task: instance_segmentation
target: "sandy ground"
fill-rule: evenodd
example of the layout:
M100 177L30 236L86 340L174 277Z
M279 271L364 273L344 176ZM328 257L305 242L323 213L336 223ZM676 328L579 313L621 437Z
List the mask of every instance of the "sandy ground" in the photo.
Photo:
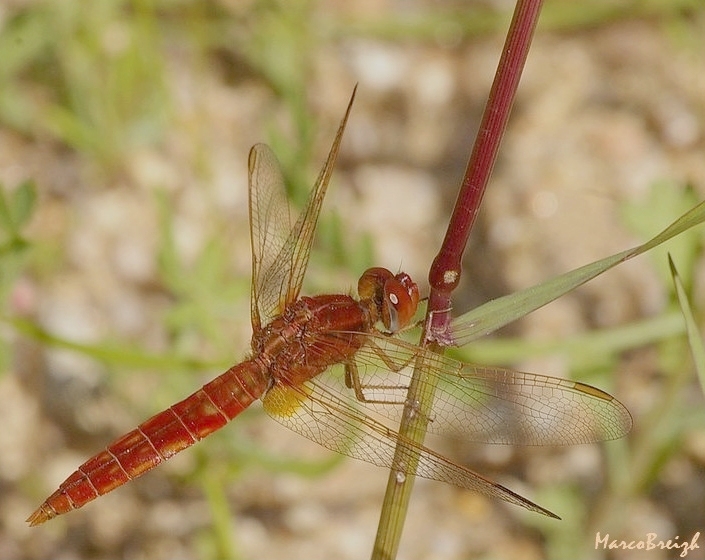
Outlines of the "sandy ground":
M89 158L44 135L25 135L0 124L0 181L10 190L28 177L38 182L39 204L28 234L44 257L16 278L8 308L63 339L89 344L111 344L214 361L240 359L247 350L249 249L246 201L247 152L253 143L291 135L292 119L264 79L243 70L230 52L196 64L175 48L166 61L175 115L162 142L128 152L118 172L108 172ZM12 356L0 378L0 559L177 559L227 557L216 527L226 527L236 558L355 559L370 555L387 472L349 459L317 476L301 476L287 463L325 463L331 456L255 411L143 479L43 527L28 529L23 520L74 468L116 436L198 387L217 370L171 373L163 368L135 368L39 343L2 326ZM628 20L577 32L538 32L485 205L466 257L464 282L455 299L458 312L641 242L647 235L627 226L624 208L649 202L655 189L664 196L649 225L653 234L684 210L669 204L690 183L699 199L705 197L705 61L701 13L681 27L656 21ZM450 34L433 41L386 41L355 36L319 42L303 94L317 119L308 179L322 161L354 83L360 85L323 216L337 216L348 248L363 247L367 235L374 240L373 264L406 270L423 285L444 229L501 48L501 36L455 42ZM399 559L554 558L673 558L674 551L595 551L595 532L638 541L650 533L684 542L705 528L705 423L693 412L650 481L627 495L607 486L627 484L633 475L623 458L644 434L668 387L658 349L647 347L608 361L610 372L587 380L615 393L632 411L636 427L627 444L521 451L498 447L477 450L454 441L437 441L442 450L559 513L564 521L550 521L436 482L417 481ZM536 341L551 341L658 316L668 307L669 291L652 259L643 256L534 314L506 332ZM222 240L220 274L232 275L233 293L202 311L217 314L223 332L211 339L178 331L179 318L169 314L178 298L160 271L161 228L157 189L162 189L172 216L176 251L186 268L196 265L213 236ZM315 247L306 291L350 291L361 269L336 265L335 245L324 241ZM515 363L515 367L568 378L581 366L563 352ZM685 409L696 411L704 404L693 376L675 396ZM210 492L224 499L231 517L220 525L205 495ZM687 558L704 558L705 542ZM692 367L684 350L681 370ZM601 361L590 355L588 369Z

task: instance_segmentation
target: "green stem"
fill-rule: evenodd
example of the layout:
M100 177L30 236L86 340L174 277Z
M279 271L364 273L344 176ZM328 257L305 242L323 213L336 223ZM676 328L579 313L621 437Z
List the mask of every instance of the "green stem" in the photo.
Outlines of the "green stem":
M542 0L518 0L480 127L443 244L431 268L429 279L431 286L426 325L422 340L427 341L429 349L438 353L443 351L442 345L447 342L450 324L450 296L460 278L460 264L469 233L474 222L497 155L541 8ZM418 448L423 442L434 401L435 385L424 376L424 363L417 362L405 405L399 432L400 437L391 468L372 555L372 560L393 560L396 556L413 487L414 475L419 458Z

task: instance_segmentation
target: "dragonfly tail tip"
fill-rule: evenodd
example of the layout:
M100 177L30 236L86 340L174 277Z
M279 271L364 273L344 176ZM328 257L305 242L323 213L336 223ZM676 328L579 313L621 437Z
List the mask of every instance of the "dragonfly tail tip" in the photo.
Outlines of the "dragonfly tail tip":
M53 512L49 511L42 505L33 513L26 520L30 527L33 527L41 524L56 516Z

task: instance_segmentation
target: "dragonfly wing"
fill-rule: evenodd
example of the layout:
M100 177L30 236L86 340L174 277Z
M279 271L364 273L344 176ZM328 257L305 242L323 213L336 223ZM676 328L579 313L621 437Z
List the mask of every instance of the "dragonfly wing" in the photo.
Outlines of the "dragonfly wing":
M250 212L253 270L251 302L254 328L268 323L276 316L282 313L287 305L297 299L301 288L321 207L334 166L355 95L354 90L325 163L310 194L306 205L295 224L291 227L284 184L279 165L272 151L264 145L258 144L251 150L249 162L250 184Z
M292 263L288 261L280 262L277 266L277 261L292 229L290 211L283 177L278 160L270 148L264 144L256 144L250 151L248 163L249 173L249 203L251 244L252 254L251 315L255 330L268 323L279 304L279 286L287 283L290 276Z
M365 345L357 351L353 359L359 385L366 400L364 407L396 422L400 421L416 357L424 355L424 385L435 392L428 430L433 432L453 435L465 440L484 443L528 445L569 445L616 439L628 433L632 424L631 416L625 406L612 396L594 387L575 381L499 368L473 366L422 349L417 346L383 335L369 334ZM326 372L316 379L333 391L351 391L340 377Z
M333 451L405 474L410 474L413 470L412 464L417 460L416 475L448 483L508 502L551 517L558 517L544 508L462 466L456 464L427 448L404 439L396 432L363 411L355 400L333 393L315 381L309 381L300 386L276 385L263 398L264 408L273 418L297 433ZM401 451L396 452L399 444Z

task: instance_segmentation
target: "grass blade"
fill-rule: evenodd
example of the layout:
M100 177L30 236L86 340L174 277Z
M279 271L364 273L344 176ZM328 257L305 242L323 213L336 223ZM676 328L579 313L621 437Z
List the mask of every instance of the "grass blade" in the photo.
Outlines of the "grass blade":
M588 264L547 281L512 294L495 299L453 320L451 327L455 343L461 346L475 339L488 334L543 306L619 264L643 253L667 241L685 231L705 221L705 201L691 209L660 233L645 243L636 247Z
M688 340L697 374L701 385L701 389L705 394L705 347L703 344L702 334L699 329L694 317L693 311L690 305L686 291L681 278L670 255L669 256L669 264L676 292L679 305L684 318Z

